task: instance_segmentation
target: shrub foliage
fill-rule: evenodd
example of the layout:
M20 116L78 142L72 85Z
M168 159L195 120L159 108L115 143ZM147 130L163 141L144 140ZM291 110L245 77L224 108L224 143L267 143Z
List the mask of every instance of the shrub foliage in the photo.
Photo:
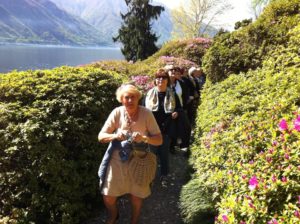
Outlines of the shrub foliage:
M238 74L241 72L246 72L251 69L253 70L262 66L262 63L278 45L283 45L288 42L288 38L286 34L294 27L300 23L300 2L297 0L276 0L269 4L265 9L262 15L253 23L249 25L231 33L225 33L216 37L211 48L208 51L203 60L203 65L209 79L213 82L217 82L225 79L231 74Z
M97 192L97 169L104 150L103 146L97 144L97 134L108 114L116 104L114 92L121 80L114 74L110 74L99 69L87 68L75 68L64 67L52 70L19 72L14 72L0 76L0 181L1 185L0 200L1 211L0 216L1 223L10 222L27 223L31 222L38 223L78 223L88 216L95 203L99 203L100 198Z
M202 65L202 59L204 55L211 45L212 42L211 39L206 38L202 38L198 38L181 40L178 40L170 41L164 45L163 46L160 50L151 57L149 59L145 60L146 64L149 61L157 60L159 58L163 56L175 57L176 58L181 58L192 61L198 65Z
M212 197L207 199L204 204L214 203L217 214L216 223L298 223L300 219L300 203L299 199L300 185L300 162L299 158L300 150L299 146L300 140L300 98L300 53L298 45L300 41L299 25L286 34L288 42L274 48L269 56L264 59L262 68L237 75L232 75L225 80L216 84L208 83L202 94L202 102L198 109L197 125L194 145L193 143L191 162L196 170L194 179L199 180L199 187L213 190ZM194 217L203 211L199 209L188 217ZM186 223L193 223L193 219L189 218ZM194 187L194 191L201 192L201 189Z

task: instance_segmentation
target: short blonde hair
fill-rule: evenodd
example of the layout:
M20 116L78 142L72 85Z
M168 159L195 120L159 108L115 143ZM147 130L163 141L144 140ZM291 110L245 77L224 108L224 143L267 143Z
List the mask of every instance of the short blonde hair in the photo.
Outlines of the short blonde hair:
M122 102L122 98L124 94L125 93L129 93L137 96L139 100L141 99L142 95L142 94L138 89L138 88L131 84L124 84L120 86L116 91L116 98L120 103Z

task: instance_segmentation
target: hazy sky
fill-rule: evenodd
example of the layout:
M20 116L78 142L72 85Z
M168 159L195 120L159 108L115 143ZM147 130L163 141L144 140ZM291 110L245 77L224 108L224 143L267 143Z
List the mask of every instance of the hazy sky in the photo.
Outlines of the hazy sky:
M230 30L234 30L233 29L235 22L253 17L253 13L251 13L251 9L250 8L251 4L251 0L228 0L231 4L233 7L233 9L225 14L220 18L220 23L222 23L222 27ZM179 6L179 4L188 0L155 0L163 3L170 8L173 8Z

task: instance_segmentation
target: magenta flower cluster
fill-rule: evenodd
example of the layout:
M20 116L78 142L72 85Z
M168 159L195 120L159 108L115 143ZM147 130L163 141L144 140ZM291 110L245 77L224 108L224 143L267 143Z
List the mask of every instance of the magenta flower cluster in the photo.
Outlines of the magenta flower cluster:
M222 219L224 222L228 222L229 220L227 215L222 215Z
M193 62L192 61L181 58L179 58L171 56L162 56L159 58L162 63L166 65L167 64L172 64L176 66L182 67L186 67L188 68L194 66L195 66L197 65Z
M130 77L133 79L131 80L135 82L135 84L139 85L143 85L147 84L150 80L150 77L146 75L137 75L139 76L134 76Z
M153 87L154 85L152 81L151 77L150 77L146 75L140 75L136 76L133 76L131 77L132 81L134 84L135 85L144 93L145 93Z
M188 49L192 48L196 48L197 46L201 45L201 47L205 49L209 48L212 42L212 40L207 38L200 37L192 39L187 42L187 46L186 48Z
M278 224L278 221L274 218L267 223L269 224Z
M296 130L296 131L300 132L300 115L298 115L296 119L293 122L293 128L290 130L289 127L288 123L287 123L286 119L283 119L280 121L278 127L279 125L279 130L283 132L285 131L289 131Z
M294 121L294 129L300 132L300 114Z
M294 213L294 215L298 218L300 218L300 213L297 209Z
M212 40L208 38L198 37L196 38L193 39L193 40L198 43L201 44L208 44L212 43Z
M250 190L253 190L257 188L259 183L257 177L256 176L252 176L249 181L249 186L248 186Z
M280 131L284 131L288 130L288 125L286 120L284 119L282 119L279 124L279 129Z

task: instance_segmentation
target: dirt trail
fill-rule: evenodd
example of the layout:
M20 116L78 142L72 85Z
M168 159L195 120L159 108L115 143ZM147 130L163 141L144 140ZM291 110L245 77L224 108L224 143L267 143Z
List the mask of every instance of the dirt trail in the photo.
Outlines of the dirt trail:
M167 187L161 185L157 176L152 187L152 192L151 196L147 198L144 202L140 219L140 224L183 224L181 217L179 209L179 197L182 186L186 182L187 178L187 159L184 155L179 152L175 154L169 154L170 164L170 173L168 177L168 182ZM120 213L118 224L130 224L130 202L128 196L123 196L118 201ZM107 211L103 210L98 217L92 220L90 220L85 224L105 224L106 216L106 212Z

